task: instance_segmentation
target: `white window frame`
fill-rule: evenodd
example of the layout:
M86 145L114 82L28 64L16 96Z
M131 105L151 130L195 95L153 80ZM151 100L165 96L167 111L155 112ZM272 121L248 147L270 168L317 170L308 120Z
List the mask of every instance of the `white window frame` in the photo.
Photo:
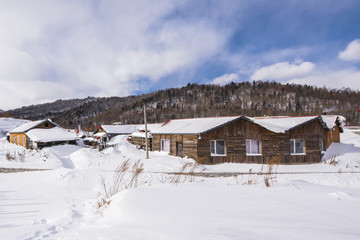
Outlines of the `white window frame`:
M249 156L261 156L262 154L262 141L261 143L260 139L246 139L246 155ZM251 149L252 151L251 147L252 145L251 142L253 141L257 141L258 143L259 149L259 153L250 153L252 152ZM250 146L249 152L248 153L247 144L249 141L250 143L249 147Z
M324 140L320 139L320 144L319 142L320 146L320 150L321 154L324 154L326 152L326 148Z
M290 148L290 154L293 155L306 155L306 153L305 140L303 139L290 139L290 144L293 145L294 152L291 152L291 145ZM296 153L296 142L298 141L303 141L304 145L303 143L303 152L299 153Z
M161 139L160 142L160 150L161 152L165 152L170 153L170 139ZM168 142L168 147L169 147L168 151L164 150L164 142Z
M17 145L20 145L20 135L17 135Z
M210 152L211 156L226 156L226 141L222 139L220 140L211 140L210 143ZM223 141L224 143L224 154L220 154L216 153L217 151L216 146L216 142L218 142L219 141ZM211 143L214 142L214 149L215 153L212 153L211 150Z

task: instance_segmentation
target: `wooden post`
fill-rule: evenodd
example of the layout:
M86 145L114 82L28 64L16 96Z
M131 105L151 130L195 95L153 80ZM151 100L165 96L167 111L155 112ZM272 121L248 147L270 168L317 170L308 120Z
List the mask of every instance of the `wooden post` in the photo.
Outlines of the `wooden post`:
M148 144L148 137L147 124L146 109L146 105L144 102L144 116L145 132L145 143L146 147L145 145L146 149L146 159L149 159Z

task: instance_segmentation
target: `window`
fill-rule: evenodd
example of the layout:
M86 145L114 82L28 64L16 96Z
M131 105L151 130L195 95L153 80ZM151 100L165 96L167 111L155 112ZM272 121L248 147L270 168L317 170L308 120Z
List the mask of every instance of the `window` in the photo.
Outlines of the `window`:
M17 135L17 145L20 145L20 135Z
M291 139L290 141L290 145L291 155L304 155L305 153L305 143L303 139Z
M225 156L225 141L223 140L211 140L210 143L211 156Z
M326 149L323 139L322 141L321 139L319 145L320 143L320 149L321 153L323 153L327 150Z
M261 155L261 147L260 140L254 139L247 139L246 142L246 155Z
M16 144L16 136L13 136L13 143Z
M168 152L170 152L170 140L168 139L161 139L161 151Z

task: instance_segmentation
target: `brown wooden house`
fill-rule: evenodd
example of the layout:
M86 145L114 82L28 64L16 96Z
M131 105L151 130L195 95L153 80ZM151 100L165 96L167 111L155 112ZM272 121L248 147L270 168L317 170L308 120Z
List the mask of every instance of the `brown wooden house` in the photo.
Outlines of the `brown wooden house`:
M236 116L232 117L225 117L203 118L170 120L161 127L152 132L152 143L154 151L165 151L172 155L185 156L192 158L203 164L214 164L227 162L244 163L266 163L272 161L278 163L292 163L319 162L323 153L332 142L339 142L342 129L343 117L337 116L311 116L289 117L270 117L252 118L244 116Z
M26 123L15 128L9 131L9 142L18 145L22 146L26 148L34 149L54 145L68 143L72 144L76 144L76 136L68 132L55 123L48 119L36 121Z

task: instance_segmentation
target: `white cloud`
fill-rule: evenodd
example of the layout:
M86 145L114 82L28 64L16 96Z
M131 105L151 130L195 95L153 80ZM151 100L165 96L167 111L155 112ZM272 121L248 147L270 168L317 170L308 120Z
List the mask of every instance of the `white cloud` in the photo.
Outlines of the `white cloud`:
M343 70L336 71L332 70L326 70L316 71L309 75L304 77L294 78L287 81L289 83L313 85L320 87L327 86L325 87L339 89L344 88L348 88L360 90L360 71L356 69L347 69Z
M6 109L63 98L94 96L124 96L135 92L144 78L149 79L148 85L154 84L164 77L186 69L192 69L221 52L228 39L230 33L214 24L213 20L204 18L187 18L172 16L174 10L181 9L186 2L160 1L152 2L139 0L127 1L51 1L45 0L27 1L15 0L13 1L0 1L0 82L4 94L0 94L0 108Z
M254 80L282 80L295 77L307 75L313 71L315 67L315 64L310 62L294 63L284 62L280 62L272 65L266 66L259 69L255 71L253 75L251 75L251 79Z
M213 84L224 85L228 83L233 82L239 81L240 78L238 74L236 73L233 73L229 74L225 74L212 80L210 83Z
M345 50L339 52L339 58L346 61L359 61L360 59L360 39L356 39L354 40L348 44Z
M339 89L343 88L360 89L360 71L355 68L341 69L343 70L329 69L328 67L320 66L315 67L315 63L307 62L298 63L296 62L292 63L286 62L280 62L272 65L263 67L255 71L251 78L253 80L276 80L285 83L305 84L310 85L321 87L325 86L331 88L335 88Z

